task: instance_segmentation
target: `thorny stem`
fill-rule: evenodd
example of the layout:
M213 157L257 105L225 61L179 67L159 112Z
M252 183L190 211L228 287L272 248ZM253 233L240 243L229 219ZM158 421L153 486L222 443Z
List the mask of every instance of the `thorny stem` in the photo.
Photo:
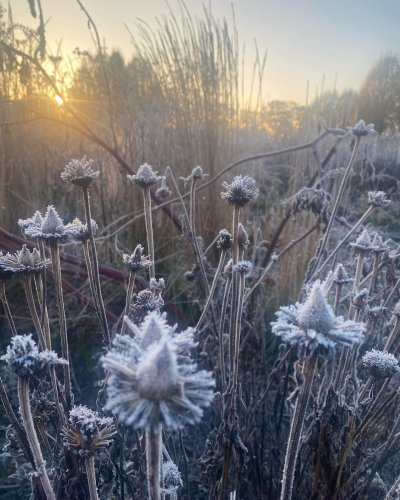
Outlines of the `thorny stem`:
M352 152L350 157L349 162L346 168L339 188L328 224L324 235L323 240L318 253L314 267L317 270L323 254L325 249L328 243L330 234L343 194L356 158L360 143L361 139L361 136L356 136Z
M63 365L64 382L65 388L65 394L67 409L71 409L72 405L71 384L70 378L69 357L69 352L64 302L62 293L61 272L59 247L57 242L50 242L50 249L53 271L53 276L55 284L57 306L59 313L59 324L62 356L68 362Z
M94 456L87 456L89 457L85 457L85 465L87 477L88 484L89 488L90 500L97 500L99 499L97 491L96 479L95 474L95 465Z
M91 212L90 205L89 188L82 188L83 194L85 213L86 223L89 239L89 244L92 263L92 273L94 284L94 288L96 292L93 298L97 304L99 314L101 319L100 324L106 341L110 344L111 340L106 316L104 302L102 296L100 283L98 259L91 222ZM88 267L88 275L90 279L90 271Z
M56 500L45 466L45 462L43 458L39 443L35 429L29 401L29 390L28 379L24 378L18 378L18 393L21 416L33 456L36 470L38 474L44 491L46 495L47 500Z
M157 432L146 431L146 454L147 476L149 500L160 500L160 496L161 492L160 487L161 460L162 454L162 432L161 426Z
M281 500L290 500L292 496L293 485L300 440L311 389L318 357L315 353L310 359L304 362L303 370L304 382L302 386L297 400L291 425L284 465L282 481Z
M151 263L149 270L150 278L155 278L155 260L154 243L154 239L152 221L152 212L150 191L150 187L143 187L144 206L144 210L146 231L148 248L149 256Z

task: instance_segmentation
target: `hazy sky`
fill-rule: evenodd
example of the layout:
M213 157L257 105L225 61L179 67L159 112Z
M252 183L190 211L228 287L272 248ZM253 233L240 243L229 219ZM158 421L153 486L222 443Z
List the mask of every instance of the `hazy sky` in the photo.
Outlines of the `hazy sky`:
M211 0L204 2L207 8L211 7L213 15L231 20L233 4L240 43L246 45L246 60L251 63L255 38L261 51L267 49L268 53L264 89L265 97L269 99L292 99L304 104L308 80L311 99L325 80L324 89L332 89L337 79L337 90L359 87L371 66L384 53L390 51L400 51L400 0ZM137 17L154 26L154 18L168 12L166 0L84 0L84 4L94 19L101 35L109 48L119 48L128 57L131 53L130 37L122 23L127 24L134 34ZM71 51L77 46L83 49L93 48L93 44L84 17L75 0L41 0L47 24L47 36L51 46L61 41L64 52ZM36 21L29 15L28 0L10 0L15 21L34 26ZM202 15L203 4L202 0L186 0L187 8L195 15ZM170 0L171 7L178 11L177 0Z

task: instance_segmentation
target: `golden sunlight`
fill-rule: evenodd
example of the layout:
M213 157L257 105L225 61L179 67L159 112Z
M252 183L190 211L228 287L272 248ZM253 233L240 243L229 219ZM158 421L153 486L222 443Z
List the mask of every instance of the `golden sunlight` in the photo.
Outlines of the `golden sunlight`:
M58 95L56 95L54 99L55 99L56 103L60 106L62 106L64 103L64 101L62 97Z

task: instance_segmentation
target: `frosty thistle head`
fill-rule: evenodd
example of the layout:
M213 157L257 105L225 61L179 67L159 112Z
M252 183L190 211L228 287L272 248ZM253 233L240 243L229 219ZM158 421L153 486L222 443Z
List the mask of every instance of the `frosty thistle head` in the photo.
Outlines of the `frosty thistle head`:
M153 170L152 166L144 162L139 168L135 175L126 175L129 181L142 187L143 188L147 188L157 183L161 178L161 177L157 175L157 171Z
M81 159L73 159L66 165L64 170L61 174L61 180L68 182L86 189L95 181L100 174L100 171L94 171L92 167L94 160L90 159L87 159L86 155Z
M243 207L249 202L257 198L259 191L253 178L249 176L240 176L235 176L231 184L226 182L222 182L222 187L227 191L221 192L221 198L227 201L231 205L239 207Z

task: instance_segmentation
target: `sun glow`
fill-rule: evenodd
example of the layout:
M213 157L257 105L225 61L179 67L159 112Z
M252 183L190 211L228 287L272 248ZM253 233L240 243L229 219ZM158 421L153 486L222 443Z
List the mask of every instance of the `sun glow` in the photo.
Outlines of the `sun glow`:
M64 102L63 98L58 95L56 95L54 99L59 106L61 106L65 103Z

